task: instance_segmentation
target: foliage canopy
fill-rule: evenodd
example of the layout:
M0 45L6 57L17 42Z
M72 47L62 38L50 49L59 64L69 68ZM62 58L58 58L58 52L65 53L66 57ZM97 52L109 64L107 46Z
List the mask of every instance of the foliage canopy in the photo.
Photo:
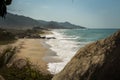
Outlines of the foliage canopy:
M12 1L13 0L0 0L0 15L1 17L5 17L5 16L7 13L7 5L10 5Z

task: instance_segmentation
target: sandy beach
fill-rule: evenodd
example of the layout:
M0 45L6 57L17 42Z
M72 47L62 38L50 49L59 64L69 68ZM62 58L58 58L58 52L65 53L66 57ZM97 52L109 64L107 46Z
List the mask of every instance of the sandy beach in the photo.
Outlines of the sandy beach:
M48 69L47 71L48 67L47 64L50 62L58 62L62 60L52 58L51 56L56 56L56 53L49 49L50 46L44 43L46 42L42 39L21 39L17 41L16 44L19 44L19 50L14 56L13 61L15 61L19 59L27 59L31 62L32 62L33 65L37 65L40 69L41 70L45 73L49 73Z

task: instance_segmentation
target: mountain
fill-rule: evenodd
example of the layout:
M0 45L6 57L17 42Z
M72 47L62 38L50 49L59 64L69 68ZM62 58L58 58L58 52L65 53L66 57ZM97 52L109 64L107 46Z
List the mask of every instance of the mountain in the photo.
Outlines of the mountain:
M39 20L38 20L39 24L39 25L43 26L49 23L47 22L49 21Z
M86 27L84 27L78 26L70 23L68 22L59 23L61 22L50 21L48 22L49 21L38 20L32 19L32 18L19 15L15 14L8 13L5 19L1 18L0 19L0 27L5 28L11 28L24 29L36 27L46 28L51 29L69 29L82 28L82 29Z
M72 24L68 22L61 22L63 23L58 23L61 25L67 28L72 28L70 29L77 28L86 28L78 25Z
M109 37L105 39L104 39L91 43L80 49L79 50L76 54L71 60L60 73L56 74L52 80L120 80L120 31L119 31L115 33Z
M13 14L9 13L8 13L5 19L1 18L0 19L0 27L7 28L21 28L19 29L31 28L35 26L38 26L39 24L39 22L31 18L23 16Z
M72 24L68 22L63 22L49 21L50 22L39 20L38 22L44 26L45 28L56 29L84 29L86 28L78 25Z

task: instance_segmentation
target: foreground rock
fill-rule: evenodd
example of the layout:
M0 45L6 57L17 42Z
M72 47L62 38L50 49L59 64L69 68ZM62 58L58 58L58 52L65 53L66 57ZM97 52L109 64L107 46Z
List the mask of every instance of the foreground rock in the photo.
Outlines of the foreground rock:
M24 68L27 64L27 61L24 59L19 59L17 60L13 63L13 67L14 66L19 69L20 69Z
M0 75L0 80L5 80L3 77L3 76Z
M120 31L117 32L111 36L105 39L101 40L98 41L91 44L87 45L79 50L77 53L72 59L65 67L61 72L56 75L55 76L52 80L120 80Z

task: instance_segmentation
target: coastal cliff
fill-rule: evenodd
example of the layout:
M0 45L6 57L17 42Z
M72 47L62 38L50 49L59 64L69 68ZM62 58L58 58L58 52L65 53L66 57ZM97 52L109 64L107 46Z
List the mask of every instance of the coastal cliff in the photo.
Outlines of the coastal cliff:
M109 37L105 39L100 40L87 45L79 50L76 54L71 60L65 67L62 71L54 76L52 80L120 80L120 75L119 77L120 73L120 31L119 31L115 33Z

